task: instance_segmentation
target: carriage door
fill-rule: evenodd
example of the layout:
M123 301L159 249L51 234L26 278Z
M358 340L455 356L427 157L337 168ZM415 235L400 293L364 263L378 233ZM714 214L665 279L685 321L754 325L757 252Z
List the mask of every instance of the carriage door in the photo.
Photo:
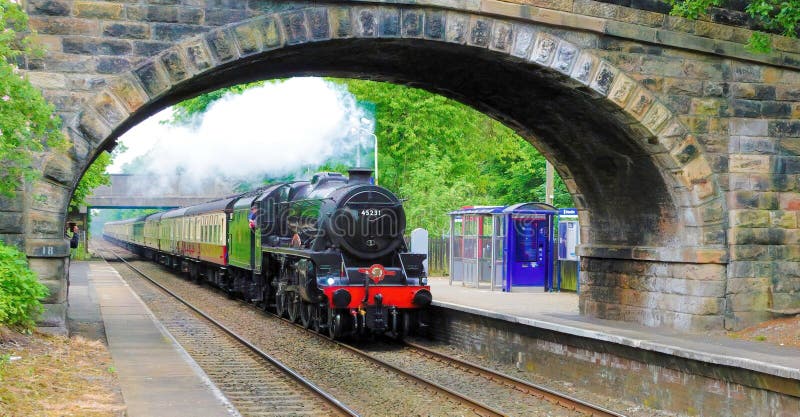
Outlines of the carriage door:
M511 226L508 230L508 234L513 236L508 249L508 269L510 273L510 287L505 290L510 291L515 287L540 287L544 289L546 281L548 266L546 261L547 244L549 237L549 226L547 216L538 214L520 214L511 216Z

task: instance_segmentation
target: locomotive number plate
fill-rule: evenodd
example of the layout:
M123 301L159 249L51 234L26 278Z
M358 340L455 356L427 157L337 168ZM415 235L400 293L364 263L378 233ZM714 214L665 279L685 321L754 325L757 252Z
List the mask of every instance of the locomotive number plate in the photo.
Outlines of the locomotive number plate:
M378 216L382 213L380 209L364 209L359 213L363 216Z

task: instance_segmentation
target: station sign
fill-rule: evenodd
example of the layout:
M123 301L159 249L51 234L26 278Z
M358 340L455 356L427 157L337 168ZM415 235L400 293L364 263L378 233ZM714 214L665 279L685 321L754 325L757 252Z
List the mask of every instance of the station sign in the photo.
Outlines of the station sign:
M561 208L563 209L558 209L559 215L560 216L577 216L578 212L576 208Z

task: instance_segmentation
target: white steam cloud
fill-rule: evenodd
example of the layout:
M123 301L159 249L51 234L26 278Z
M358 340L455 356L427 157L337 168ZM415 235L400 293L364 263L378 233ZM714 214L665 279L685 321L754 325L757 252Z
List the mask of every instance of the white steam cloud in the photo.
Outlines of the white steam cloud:
M159 178L172 178L180 174L182 186L204 186L213 178L224 177L228 180L255 182L266 175L283 176L309 166L318 166L333 158L354 166L359 158L365 166L372 159L371 121L365 118L354 97L342 86L317 78L293 78L282 82L272 83L248 90L238 95L228 95L212 104L196 125L189 127L176 127L157 123L170 116L168 111L162 112L137 126L119 139L131 150L135 151L139 142L153 147L146 153L146 166L135 173L150 173ZM130 158L122 153L111 170L116 170ZM149 189L158 188L156 184L150 183Z

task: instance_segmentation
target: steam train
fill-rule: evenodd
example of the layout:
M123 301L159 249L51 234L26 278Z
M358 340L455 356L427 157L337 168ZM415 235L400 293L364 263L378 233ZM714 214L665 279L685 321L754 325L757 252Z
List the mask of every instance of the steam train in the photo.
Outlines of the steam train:
M194 282L207 282L223 290L320 332L326 332L333 338L383 333L399 338L414 332L420 324L421 312L430 305L432 298L423 264L426 255L409 253L404 242L405 213L401 202L390 190L370 184L371 169L351 169L348 176L332 172L318 173L309 181L277 183L246 193L198 205L162 212L139 218L105 223L103 232L104 238L146 258L187 273Z

